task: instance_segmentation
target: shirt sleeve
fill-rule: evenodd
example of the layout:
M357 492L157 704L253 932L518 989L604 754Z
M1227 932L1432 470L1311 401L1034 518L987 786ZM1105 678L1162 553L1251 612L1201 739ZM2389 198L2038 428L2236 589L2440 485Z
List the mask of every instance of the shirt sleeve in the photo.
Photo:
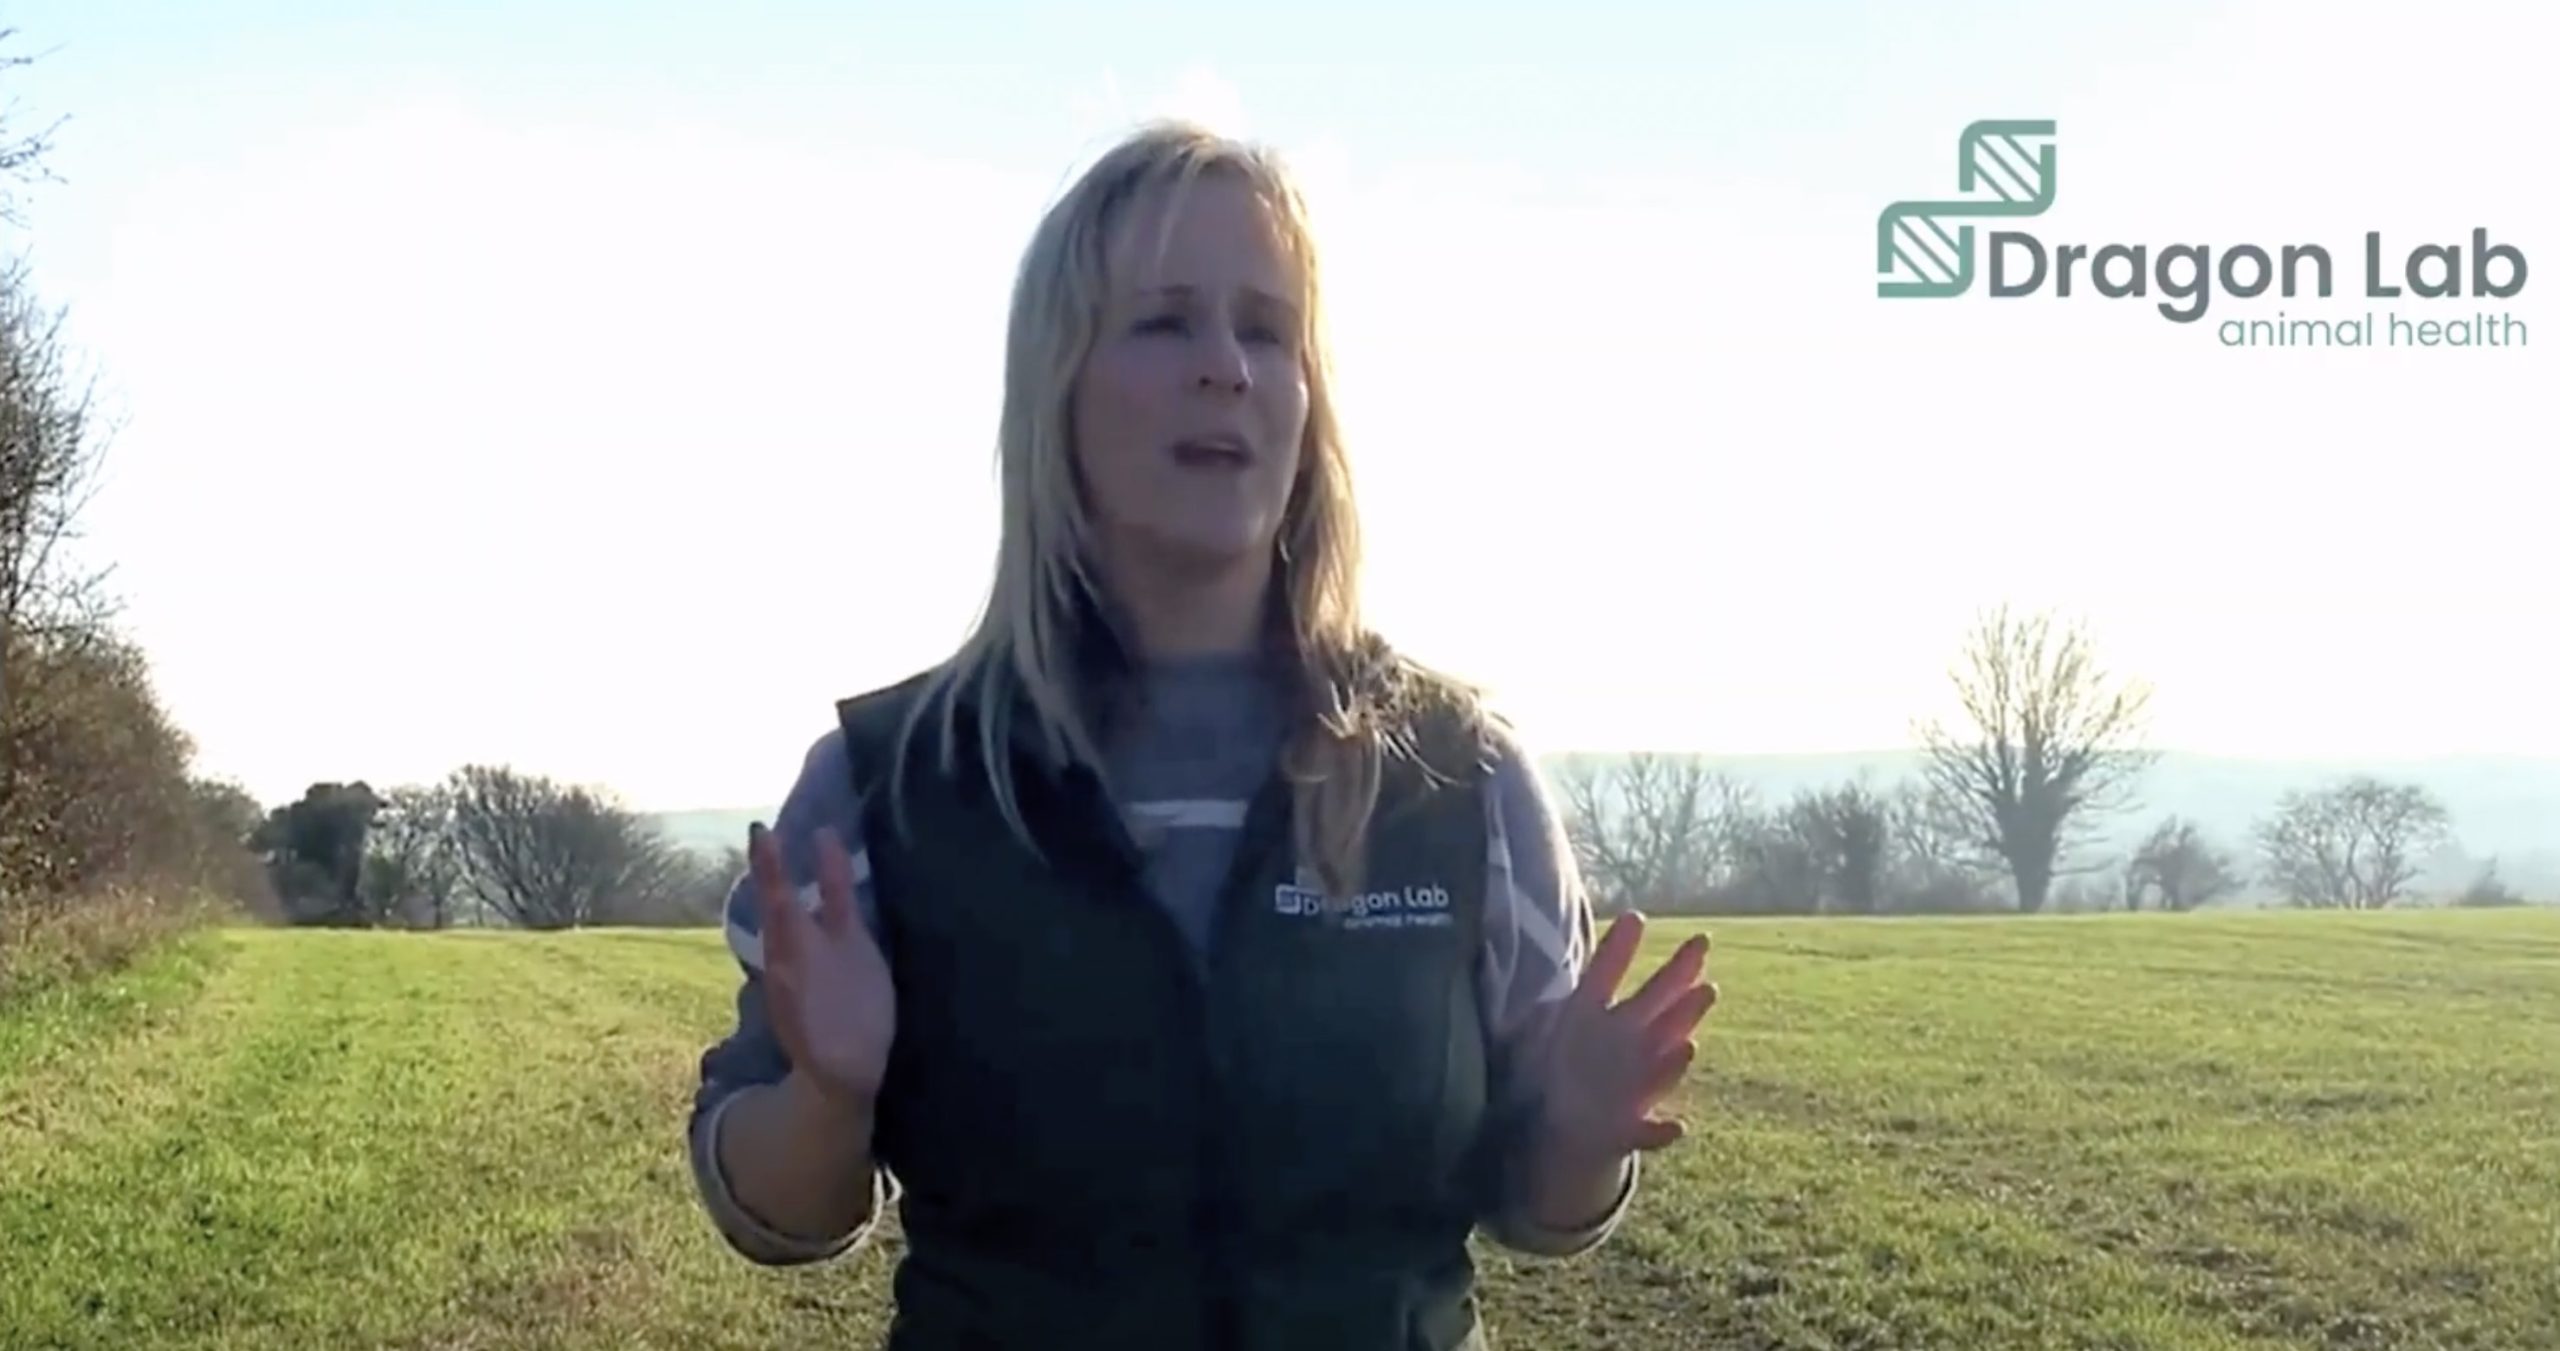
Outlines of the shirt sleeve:
M1495 1110L1499 1120L1515 1123L1533 1120L1538 1106L1534 1059L1573 989L1594 944L1594 915L1553 801L1535 763L1516 742L1507 744L1486 793L1490 847L1485 944L1481 962ZM1484 1224L1487 1235L1505 1247L1532 1256L1567 1257L1595 1248L1613 1233L1633 1202L1642 1164L1630 1155L1614 1202L1587 1226L1559 1231L1534 1220L1517 1189L1508 1186ZM1506 1170L1506 1180L1519 1176L1517 1166Z
M723 1117L744 1089L780 1082L791 1068L768 1018L762 976L763 949L751 876L739 876L724 908L724 938L742 972L733 1030L703 1054L688 1129L691 1169L700 1201L720 1234L740 1254L763 1265L795 1265L827 1260L847 1253L866 1239L892 1197L885 1175L875 1168L870 1219L846 1235L815 1239L787 1235L771 1227L737 1201L721 1168L718 1141ZM805 906L816 905L816 830L832 825L853 855L857 911L877 936L877 911L847 754L840 732L831 732L813 746L771 827L786 869Z

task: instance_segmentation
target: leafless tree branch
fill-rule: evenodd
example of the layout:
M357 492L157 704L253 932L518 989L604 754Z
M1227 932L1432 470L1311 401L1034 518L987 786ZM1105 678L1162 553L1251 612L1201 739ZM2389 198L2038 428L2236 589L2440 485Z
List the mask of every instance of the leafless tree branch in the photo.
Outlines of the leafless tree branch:
M1986 616L1968 636L1960 666L1952 673L1965 724L1953 730L1932 719L1920 727L1929 789L1957 816L1969 845L2004 860L2013 877L2021 910L2042 910L2070 849L2094 819L2134 805L2136 784L2157 757L2139 746L2150 696L2146 685L2114 679L2100 667L2086 631L2060 625L2050 615L2014 616L2004 607Z
M2391 784L2360 774L2321 790L2288 792L2256 831L2268 881L2295 904L2308 907L2363 910L2384 908L2404 898L2423 868L2425 854L2451 839L2451 814L2430 792L2416 784Z

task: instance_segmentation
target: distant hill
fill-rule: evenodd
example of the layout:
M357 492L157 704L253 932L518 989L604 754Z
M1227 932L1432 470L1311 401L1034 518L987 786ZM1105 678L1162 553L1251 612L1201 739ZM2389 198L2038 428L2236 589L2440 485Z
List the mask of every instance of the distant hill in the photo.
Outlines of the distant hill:
M2451 811L2462 857L2440 860L2435 879L2467 879L2482 861L2494 857L2505 883L2538 899L2560 898L2560 758L2460 756L2344 761L2257 759L2172 752L2163 756L2144 782L2140 804L2115 822L2105 847L2122 848L2160 818L2173 813L2195 821L2224 848L2246 853L2250 828L2287 790L2316 788L2352 772L2419 784L2436 794ZM1916 774L1923 758L1916 750L1810 755L1702 756L1711 767L1772 801L1863 777L1879 789ZM713 852L744 841L749 822L772 811L770 807L696 809L655 814L658 821L679 843ZM1546 758L1550 773L1561 773L1575 764L1622 757L1568 752Z
M750 824L759 819L771 822L775 808L721 808L671 811L651 814L661 829L680 844L715 856L732 846L744 848Z

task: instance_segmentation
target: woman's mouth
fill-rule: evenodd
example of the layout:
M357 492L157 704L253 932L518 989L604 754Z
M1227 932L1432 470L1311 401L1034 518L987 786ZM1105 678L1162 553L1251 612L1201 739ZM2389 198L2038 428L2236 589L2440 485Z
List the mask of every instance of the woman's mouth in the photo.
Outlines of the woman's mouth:
M1173 445L1173 453L1176 463L1185 467L1239 469L1250 465L1253 458L1250 448L1241 438L1226 436L1185 438Z

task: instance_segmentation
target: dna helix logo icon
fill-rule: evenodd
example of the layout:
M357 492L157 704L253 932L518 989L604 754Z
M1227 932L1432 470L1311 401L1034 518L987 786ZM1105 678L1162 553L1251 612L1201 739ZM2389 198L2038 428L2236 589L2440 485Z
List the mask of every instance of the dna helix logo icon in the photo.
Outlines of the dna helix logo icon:
M1889 298L1943 298L1961 295L1970 290L1975 274L1975 231L1968 219L2031 217L2045 212L2054 201L2056 154L2053 120L1982 120L1965 127L1958 139L1958 192L1967 195L1952 199L1898 201L1884 208L1878 223L1878 296Z

